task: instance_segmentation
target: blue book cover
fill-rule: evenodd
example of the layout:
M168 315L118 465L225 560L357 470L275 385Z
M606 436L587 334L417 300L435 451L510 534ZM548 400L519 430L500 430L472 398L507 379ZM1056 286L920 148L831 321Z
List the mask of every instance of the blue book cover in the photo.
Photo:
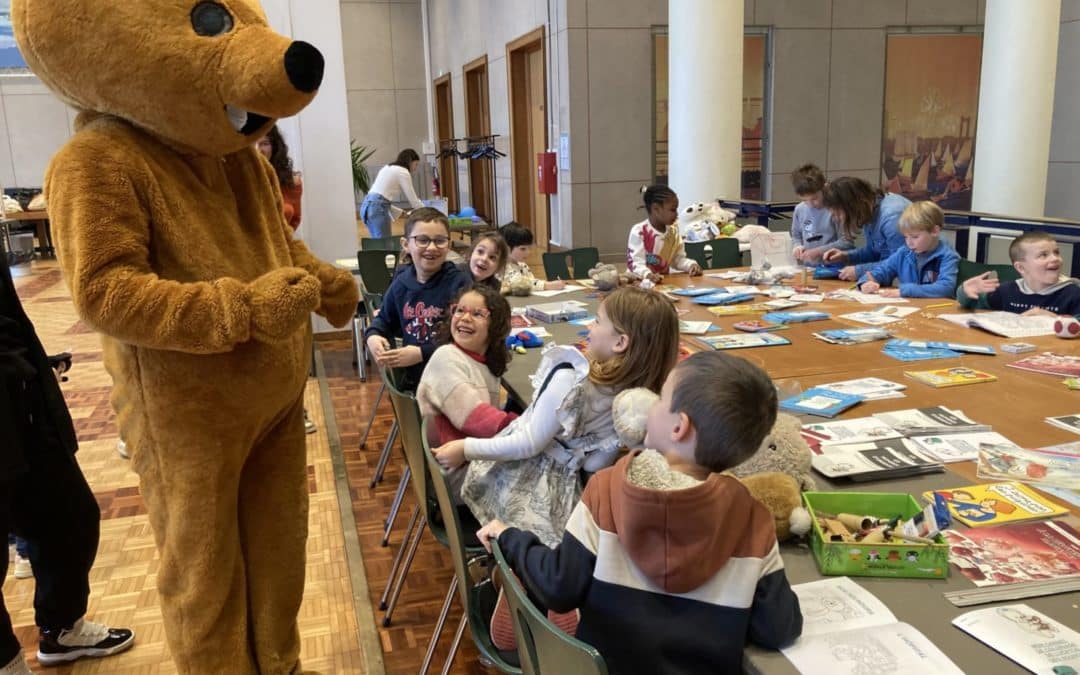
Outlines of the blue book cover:
M709 295L700 296L693 298L693 302L697 304L708 305L730 305L748 301L754 299L754 295L750 294L714 293Z
M814 310L804 310L802 311L778 312L773 312L765 314L762 318L763 320L782 324L806 322L822 320L828 319L831 316L827 313Z
M827 266L822 265L815 268L813 274L813 279L838 279L841 267Z
M818 333L814 333L814 336L827 342L838 344L857 344L879 340L888 339L891 335L887 330L879 328L854 328L850 329L835 329L822 331Z
M669 291L671 294L686 297L694 297L713 294L723 292L719 289L714 287L689 287Z
M885 345L881 353L904 362L955 357L961 356L961 353L953 350L932 347L929 342L900 339L891 339Z
M934 348L943 349L959 352L988 355L997 355L992 345L960 343L937 341L933 341L928 343L930 347Z
M796 396L784 400L779 403L780 409L790 412L808 414L824 417L831 418L864 400L863 396L837 392L822 388L812 388Z

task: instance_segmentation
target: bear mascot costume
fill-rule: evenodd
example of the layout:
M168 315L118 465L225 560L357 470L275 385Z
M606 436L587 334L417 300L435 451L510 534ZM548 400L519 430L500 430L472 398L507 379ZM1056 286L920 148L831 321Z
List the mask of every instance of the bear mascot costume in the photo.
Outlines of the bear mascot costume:
M35 74L61 99L79 110L74 134L50 161L44 187L61 265L79 317L103 335L105 365L113 379L112 401L121 435L130 449L160 557L157 581L168 646L180 673L299 673L297 614L303 594L308 505L302 397L310 358L312 311L343 327L355 313L359 291L351 274L320 261L284 227L283 200L272 167L252 146L281 117L295 115L312 100L321 82L324 62L317 48L272 32L258 0L13 0L10 13L20 51Z

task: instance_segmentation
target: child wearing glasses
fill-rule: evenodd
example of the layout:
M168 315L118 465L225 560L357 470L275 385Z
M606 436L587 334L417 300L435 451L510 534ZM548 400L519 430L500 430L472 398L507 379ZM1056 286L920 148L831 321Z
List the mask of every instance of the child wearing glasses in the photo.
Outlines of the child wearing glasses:
M498 291L483 283L475 283L463 291L452 307L450 324L443 322L436 340L441 345L434 353L423 372L417 392L417 400L423 416L432 418L429 434L433 447L468 436L483 438L494 436L515 418L516 414L506 412L499 408L500 378L506 371L510 358L505 342L510 331L511 311L508 301Z
M425 207L412 211L405 225L405 234L402 240L403 266L395 276L385 294L378 314L365 334L367 346L377 363L384 367L406 369L406 379L403 385L412 389L419 382L424 366L436 349L435 332L440 321L447 316L450 305L462 288L471 283L469 275L447 260L450 238L449 220L436 209ZM396 338L401 339L401 347L394 348L390 341Z

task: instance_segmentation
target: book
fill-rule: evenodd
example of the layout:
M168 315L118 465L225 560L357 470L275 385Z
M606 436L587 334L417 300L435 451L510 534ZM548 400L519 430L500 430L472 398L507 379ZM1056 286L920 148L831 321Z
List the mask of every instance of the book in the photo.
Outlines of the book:
M1080 672L1080 633L1023 603L989 607L968 612L953 619L953 625L979 640L1031 672L1064 675Z
M875 414L873 416L905 436L945 434L963 432L990 431L990 425L976 423L964 416L961 412L940 406L910 409Z
M813 274L813 279L838 279L839 277L840 267L830 266L819 266L814 269Z
M932 348L946 349L957 352L987 355L995 355L996 353L992 345L963 343L943 341L931 341L926 344Z
M708 295L720 292L722 290L715 287L689 287L685 288L674 288L669 291L665 291L678 296L689 297L695 297L704 295Z
M1075 377L1080 376L1080 356L1057 354L1050 352L1045 352L1038 355L1032 356L1006 364L1009 367L1035 372L1066 377Z
M1054 334L1054 317L1021 315L1003 311L993 311L973 314L969 313L959 314L941 314L937 317L958 325L977 328L994 334L1013 339L1017 338L1034 337Z
M1016 447L1011 444L984 443L979 446L976 477L1003 480L1017 480L1042 487L1049 486L1076 490L1080 488L1080 455Z
M849 345L859 344L886 339L892 336L887 330L872 327L868 328L834 329L813 333L813 336L826 342L834 344Z
M802 303L819 303L824 301L824 294L812 293L797 293L790 296L789 300Z
M866 417L828 422L816 422L802 426L802 435L812 449L820 452L829 447L848 444L868 442L901 437L900 433L873 417Z
M789 339L767 332L760 333L708 336L700 336L698 339L714 349L730 349L760 347L783 345L791 344Z
M1052 425L1056 426L1062 429L1075 433L1080 434L1080 414L1068 415L1045 418L1045 421Z
M527 317L549 323L569 321L587 316L588 312L584 304L574 301L568 301L526 306Z
M542 290L536 290L532 291L532 295L538 297L552 297L561 294L587 290L584 286L572 284L566 284L562 289Z
M874 377L866 377L818 385L817 387L837 392L863 396L867 400L874 400L890 398L899 398L904 396L903 392L907 387L902 384Z
M761 304L773 310L781 310L788 309L800 306L806 303L800 301L796 301L789 299L780 298L764 302Z
M1025 342L1013 342L1011 343L1004 343L1000 345L1001 350L1006 352L1015 354L1031 352L1036 350L1036 346L1033 344Z
M904 438L895 438L864 443L840 445L821 449L821 453L812 456L812 467L827 478L845 478L857 482L944 472L944 465L920 452L915 444Z
M712 306L708 308L709 312L717 316L722 317L747 314L751 314L768 311L768 308L764 307L759 303L748 305L724 306Z
M713 324L708 321L694 321L680 320L679 325L680 333L692 335L702 335L713 329Z
M751 294L714 293L695 297L691 299L695 304L708 305L726 305L735 304L752 300L755 296Z
M943 358L957 357L962 354L946 349L929 347L926 342L897 339L891 339L883 346L882 353L893 358L906 362L910 361L929 360Z
M911 439L926 453L945 463L964 461L976 461L979 456L979 447L984 444L993 444L1018 448L1015 444L997 432L986 431L969 433L954 433L942 435L934 435L912 436Z
M942 495L945 499L952 517L971 527L978 527L1054 517L1068 513L1068 510L1053 503L1041 496L1033 489L1018 482L1010 482L981 484L945 490L932 491L923 493L923 498L931 502L935 493Z
M1075 576L1080 575L1080 534L1070 525L1063 521L1032 522L964 530L952 529L942 532L950 546L950 560L962 574L979 587Z
M875 326L885 325L902 320L904 317L919 310L915 307L898 307L890 305L871 311L862 311L838 315L838 319L845 319Z
M831 418L861 402L864 397L857 395L845 394L820 388L812 388L796 396L780 401L779 409L795 413L802 413Z
M757 332L788 329L786 325L750 319L752 320L745 320L733 323L733 328L746 332Z
M828 319L830 315L828 313L811 310L803 310L805 311L777 312L771 312L766 314L762 317L764 320L783 324L815 321Z
M953 367L949 368L920 371L904 371L905 376L928 385L939 388L974 384L997 381L997 377L989 373L965 367Z
M929 673L953 675L963 672L921 632L908 624L899 622L886 605L871 593L845 575L791 586L798 598L803 617L803 634L791 645L780 650L801 673Z

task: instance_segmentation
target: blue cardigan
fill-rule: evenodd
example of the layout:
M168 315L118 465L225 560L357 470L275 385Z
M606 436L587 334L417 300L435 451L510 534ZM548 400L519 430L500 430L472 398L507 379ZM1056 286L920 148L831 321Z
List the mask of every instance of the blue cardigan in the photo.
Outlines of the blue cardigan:
M927 254L925 259L920 266L916 253L905 246L896 251L885 260L874 265L868 270L882 287L889 287L898 276L900 283L901 297L952 297L956 289L958 267L960 256L945 240L939 240L938 246ZM864 274L859 279L860 286L870 279Z
M878 203L873 214L873 220L863 226L864 246L848 253L848 264L856 266L856 277L865 273L874 263L884 260L897 250L905 248L904 236L898 231L898 223L901 213L911 202L900 195L888 193Z

